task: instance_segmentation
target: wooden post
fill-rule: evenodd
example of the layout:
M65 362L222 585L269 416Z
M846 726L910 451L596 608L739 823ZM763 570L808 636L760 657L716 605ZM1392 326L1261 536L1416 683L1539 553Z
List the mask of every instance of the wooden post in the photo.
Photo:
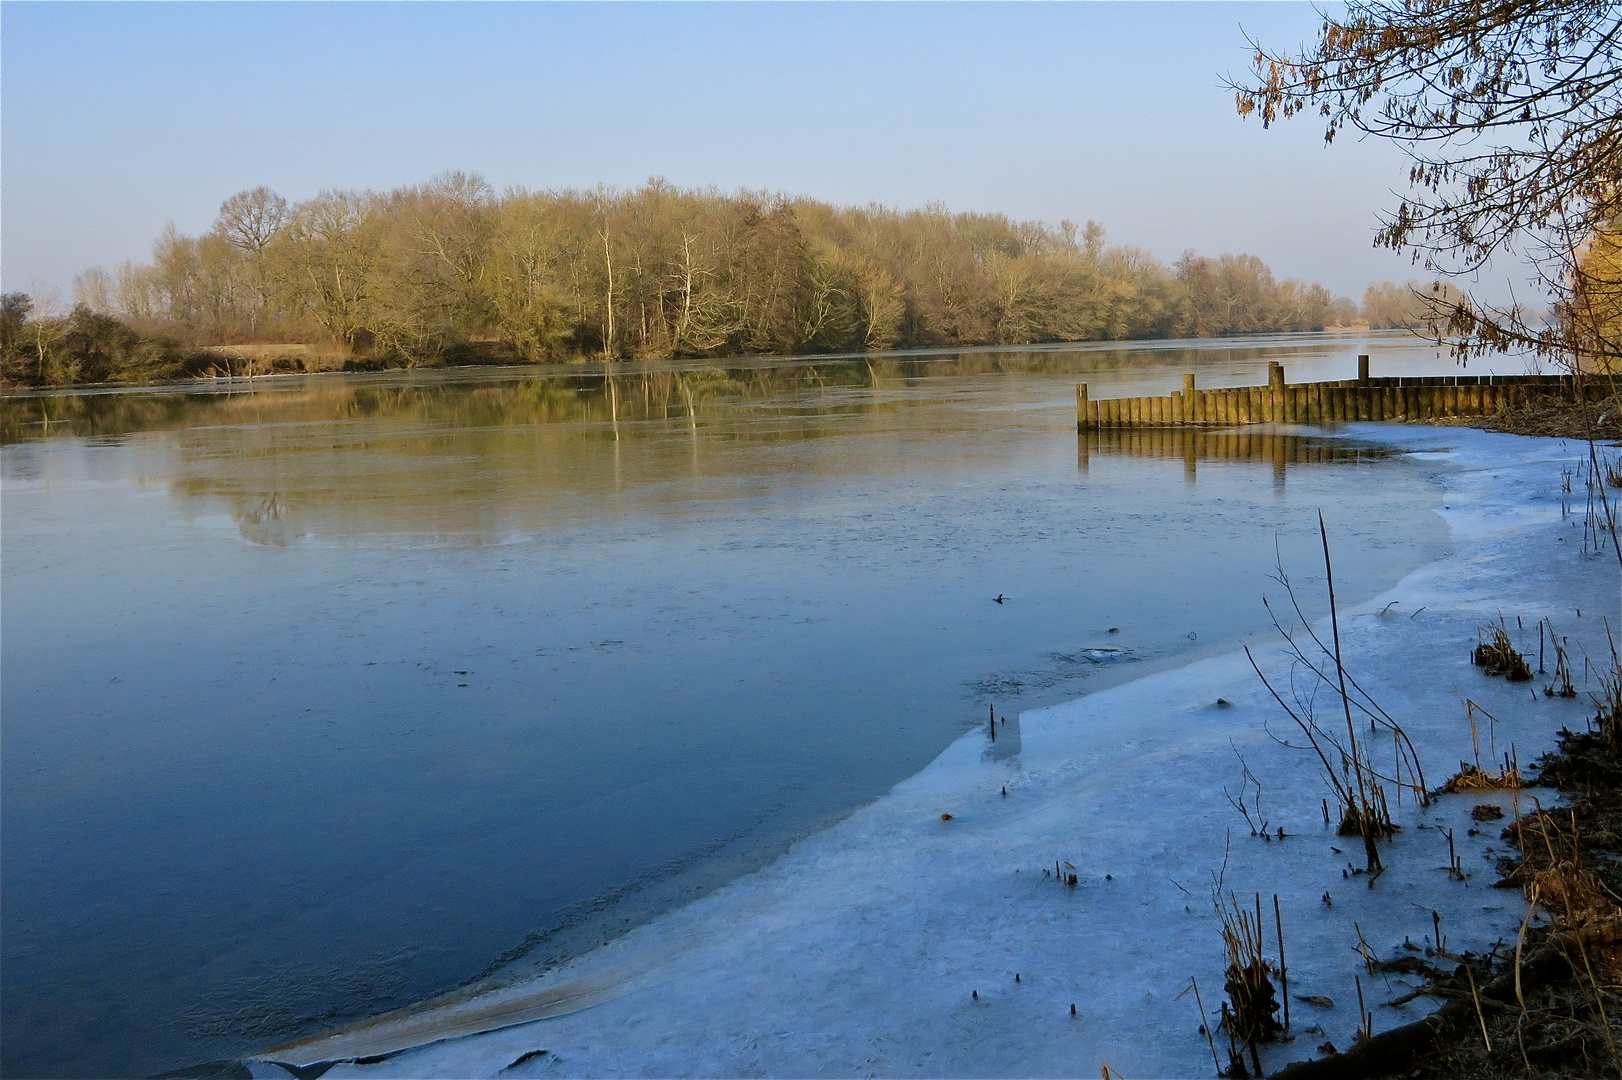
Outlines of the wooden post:
M1089 396L1087 383L1078 383L1077 388L1077 420L1078 430L1084 431L1088 429L1088 412Z
M1366 354L1358 355L1358 373L1357 378L1359 383L1366 384L1370 381L1370 356Z
M1269 361L1269 376L1268 389L1275 391L1282 391L1285 386L1284 368L1278 361Z

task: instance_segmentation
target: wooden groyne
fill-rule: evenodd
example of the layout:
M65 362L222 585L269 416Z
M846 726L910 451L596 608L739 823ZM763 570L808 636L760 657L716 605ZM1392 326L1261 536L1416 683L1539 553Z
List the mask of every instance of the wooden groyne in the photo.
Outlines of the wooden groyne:
M1544 396L1570 397L1577 391L1571 375L1518 375L1369 377L1369 356L1359 356L1357 379L1288 385L1281 364L1270 362L1268 382L1265 386L1199 390L1192 374L1183 375L1183 389L1165 396L1091 400L1085 382L1077 386L1077 424L1080 431L1117 428L1210 427L1265 423L1314 424L1363 421L1409 421L1446 417L1491 415ZM1590 393L1604 392L1596 384Z

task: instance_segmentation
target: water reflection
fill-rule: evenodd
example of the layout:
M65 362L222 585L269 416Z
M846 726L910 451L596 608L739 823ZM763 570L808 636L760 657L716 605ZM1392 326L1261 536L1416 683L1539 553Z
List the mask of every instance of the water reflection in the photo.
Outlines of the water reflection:
M1078 470L1087 474L1093 457L1100 455L1123 455L1153 459L1181 459L1186 484L1196 483L1199 462L1270 463L1275 487L1282 488L1290 465L1359 464L1390 458L1396 453L1388 448L1362 445L1342 440L1274 430L1220 430L1158 428L1078 432Z
M755 494L793 474L907 469L886 449L858 462L838 451L781 461L782 475L741 461L738 451L856 435L925 439L943 423L966 431L1002 417L968 413L987 404L1016 413L1029 403L1002 399L1009 377L1036 377L1036 385L1057 387L1082 377L1105 393L1138 392L1197 369L1206 385L1243 380L1279 358L1300 374L1353 362L1354 350L1374 348L1382 370L1410 370L1431 361L1406 338L1350 339L1303 335L1247 341L1086 346L706 365L472 369L290 378L126 392L39 393L9 397L0 418L0 441L16 447L72 437L102 447L162 433L176 433L164 482L200 515L224 509L250 542L268 545L356 542L390 546L498 545L601 516L611 494L614 510L668 508ZM1358 460L1369 453L1277 434L1094 431L1079 444L1081 467L1096 453L1184 457L1190 481L1200 460L1272 460L1279 483L1289 463ZM25 453L8 462L13 480L35 474L40 464ZM1050 406L1040 422L1051 423L1060 415Z
M950 353L917 353L805 359L759 358L715 362L595 364L425 370L371 374L284 376L115 391L43 391L8 395L0 424L0 444L62 435L101 439L144 432L214 425L350 421L382 416L456 425L606 424L611 438L616 422L700 420L730 407L808 391L830 391L825 407L832 413L901 409L906 401L871 392L914 388L924 381L1004 374L1078 376L1101 389L1094 397L1117 396L1117 389L1152 393L1175 387L1182 372L1199 371L1204 388L1255 384L1270 360L1283 363L1292 381L1348 376L1358 352L1374 352L1376 374L1454 373L1454 365L1431 346L1403 332L1345 336L1315 334L1188 342L1068 343L1036 348L990 348ZM1499 358L1506 371L1519 372L1524 365L1517 358Z

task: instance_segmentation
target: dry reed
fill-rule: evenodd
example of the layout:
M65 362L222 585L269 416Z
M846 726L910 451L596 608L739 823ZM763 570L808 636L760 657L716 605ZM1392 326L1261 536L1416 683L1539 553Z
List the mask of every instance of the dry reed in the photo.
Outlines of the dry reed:
M1530 681L1534 675L1524 656L1516 650L1504 624L1482 626L1478 631L1478 644L1471 654L1472 663L1481 668L1487 675L1500 675L1512 682Z

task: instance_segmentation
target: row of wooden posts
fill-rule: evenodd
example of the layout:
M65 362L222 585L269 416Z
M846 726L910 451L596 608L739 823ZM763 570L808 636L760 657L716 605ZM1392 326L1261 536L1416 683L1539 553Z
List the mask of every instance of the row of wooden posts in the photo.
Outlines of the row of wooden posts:
M1179 426L1226 426L1260 423L1314 424L1361 421L1408 421L1443 417L1492 415L1544 395L1570 395L1575 388L1570 375L1369 377L1369 356L1359 356L1357 379L1287 385L1282 364L1270 362L1267 386L1208 390L1196 389L1194 374L1183 375L1183 389L1164 396L1091 400L1085 382L1077 386L1077 422L1079 430Z

